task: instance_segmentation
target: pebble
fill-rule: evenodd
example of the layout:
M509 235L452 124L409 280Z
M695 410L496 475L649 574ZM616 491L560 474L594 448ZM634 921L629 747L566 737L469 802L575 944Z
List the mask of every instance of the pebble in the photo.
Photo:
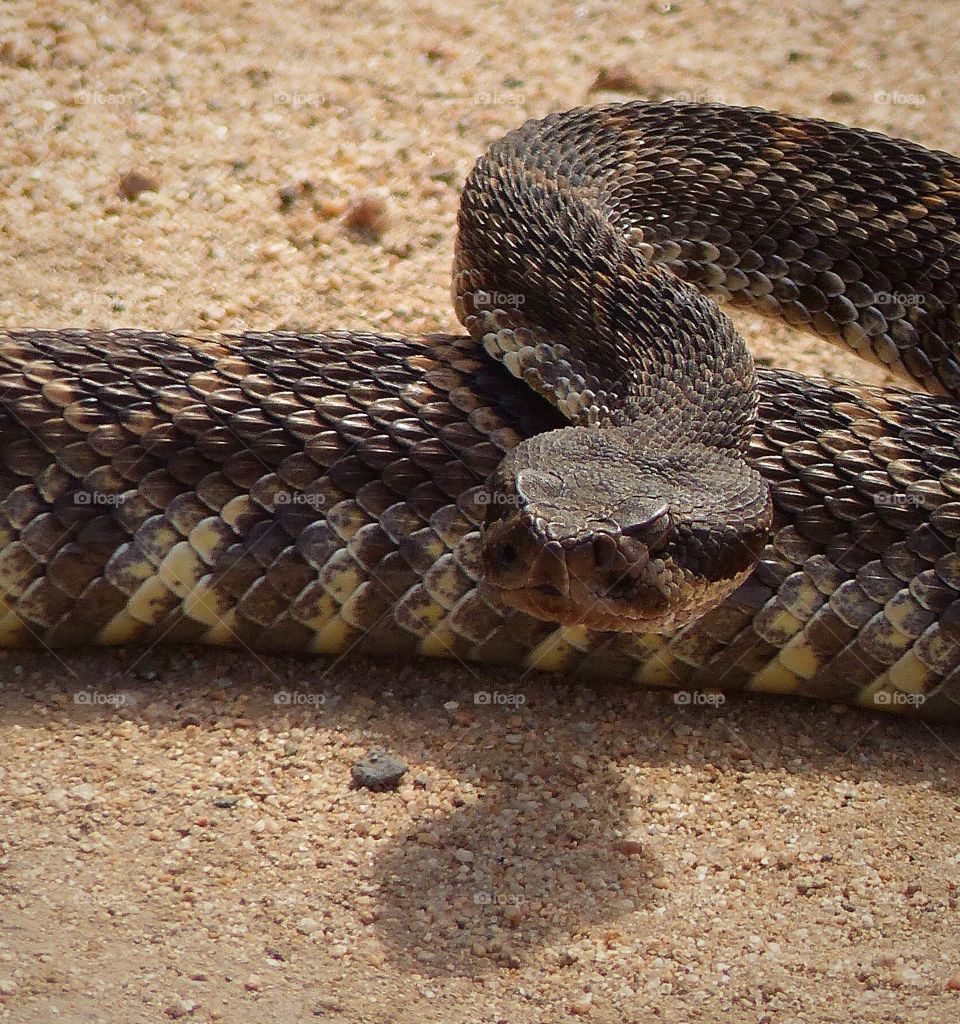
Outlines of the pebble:
M96 795L96 789L92 784L84 783L73 786L69 791L70 795L82 801L91 801Z
M287 212L291 210L299 198L312 196L315 191L315 186L312 181L305 179L297 183L284 186L278 190L279 207L281 212Z
M124 198L131 201L136 199L145 192L156 192L159 187L159 182L155 177L146 172L135 170L130 170L121 177L118 188L119 194Z
M643 84L634 72L623 63L600 68L595 79L590 88L591 92L603 91L632 93L643 91Z
M32 68L37 65L32 51L25 46L20 45L15 41L7 39L0 43L0 63L22 68Z
M65 810L69 804L66 791L59 787L49 791L47 795L47 800L48 804L59 810Z
M591 993L585 993L574 998L570 1004L570 1011L576 1015L587 1015L591 1012L593 998Z
M378 791L396 789L401 779L408 769L406 764L383 750L371 750L364 758L353 765L351 769L352 778L356 786Z
M360 194L351 201L344 215L343 223L350 232L369 240L377 240L388 229L390 222L390 211L386 199L377 193L370 192Z
M0 978L0 996L4 996L13 995L16 991L17 987L15 982L11 979L5 978Z
M915 984L922 981L922 976L914 969L902 964L896 966L891 972L891 980L896 985L908 985Z
M314 918L307 916L298 920L296 925L297 929L301 934L308 935L312 934L319 930L321 926L319 922Z
M193 1013L198 1004L195 1001L187 999L182 999L170 1004L165 1008L164 1012L166 1016L172 1019L181 1019Z
M960 991L960 970L957 970L947 981L945 987L946 991Z

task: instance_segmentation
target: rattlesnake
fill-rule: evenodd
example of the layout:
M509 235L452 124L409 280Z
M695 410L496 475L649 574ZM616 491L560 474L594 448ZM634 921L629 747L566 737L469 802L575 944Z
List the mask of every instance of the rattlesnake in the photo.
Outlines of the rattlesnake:
M960 720L960 233L960 160L875 133L751 108L639 102L575 110L528 123L493 145L468 177L461 203L454 283L456 310L472 337L273 332L209 338L144 331L0 331L0 644L46 646L172 641L240 644L259 649L424 654L637 680L666 687L720 687L796 693ZM936 394L835 383L780 370L757 369L732 325L706 295L744 304L844 344Z

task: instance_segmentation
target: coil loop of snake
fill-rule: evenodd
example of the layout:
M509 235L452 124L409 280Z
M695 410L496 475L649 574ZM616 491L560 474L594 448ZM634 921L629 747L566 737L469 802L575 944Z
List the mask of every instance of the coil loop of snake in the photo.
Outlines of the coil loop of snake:
M626 679L667 687L713 687L799 694L960 722L960 160L868 131L749 108L636 102L554 114L509 133L480 159L463 187L453 297L469 337L275 332L208 338L140 331L0 331L0 646L44 646L161 642L231 644L262 650L420 654ZM830 382L780 370L756 370L740 336L712 299L743 305L849 347L930 393Z

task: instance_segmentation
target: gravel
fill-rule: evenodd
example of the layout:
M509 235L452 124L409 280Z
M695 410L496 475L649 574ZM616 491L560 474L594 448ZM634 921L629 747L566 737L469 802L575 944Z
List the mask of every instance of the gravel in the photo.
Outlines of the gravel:
M408 770L408 765L383 750L370 750L366 756L351 767L351 777L356 786L376 791L395 789Z

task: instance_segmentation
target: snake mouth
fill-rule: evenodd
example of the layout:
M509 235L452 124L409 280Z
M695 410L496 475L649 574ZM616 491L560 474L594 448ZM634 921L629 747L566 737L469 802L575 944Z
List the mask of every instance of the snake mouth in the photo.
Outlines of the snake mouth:
M502 603L544 621L608 632L665 633L688 624L720 603L749 576L764 545L766 523L762 515L755 529L728 536L709 529L698 534L685 523L675 526L669 506L651 502L649 514L632 517L615 533L605 524L570 516L565 524L559 509L545 519L543 506L494 504L482 531L481 554L485 582L495 588Z
M673 614L669 609L669 603L664 595L651 588L647 594L647 600L641 603L636 597L628 603L585 592L573 601L548 584L528 587L502 591L501 596L505 604L539 619L569 626L580 626L599 631L626 632L653 632L673 626Z
M595 590L580 586L574 587L568 597L550 584L538 584L499 590L503 604L542 620L568 626L578 626L601 632L636 633L668 633L687 625L718 605L752 573L749 567L732 578L720 582L687 579L682 588L639 582L621 589ZM681 599L679 589L686 590L686 599Z
M486 527L482 553L485 580L497 588L505 604L544 620L602 630L627 631L655 631L670 624L674 613L666 581L671 571L660 559L651 559L646 550L636 552L633 562L611 554L612 538L605 535L602 543L580 541L570 546L540 537L531 520L525 518L498 520Z

